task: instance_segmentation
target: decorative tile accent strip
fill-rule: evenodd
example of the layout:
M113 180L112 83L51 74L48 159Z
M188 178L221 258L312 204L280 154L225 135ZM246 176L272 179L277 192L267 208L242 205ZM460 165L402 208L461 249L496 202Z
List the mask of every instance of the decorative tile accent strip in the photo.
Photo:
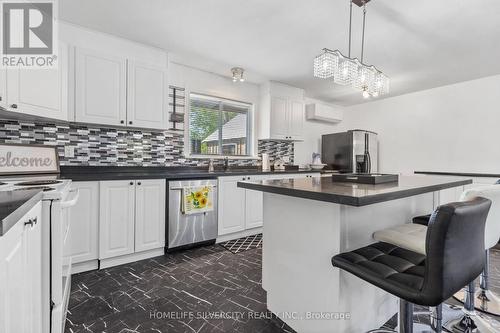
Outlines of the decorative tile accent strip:
M202 166L208 164L208 159L186 159L183 154L184 146L184 136L183 123L178 123L170 122L169 126L170 130L164 132L123 128L115 128L101 127L97 125L87 125L70 123L62 124L43 122L8 120L0 120L0 142L7 143L38 144L57 146L61 165L77 165L148 166ZM258 144L258 153L260 157L263 152L269 153L272 160L288 156L292 164L294 151L293 143L289 142L267 141L261 140ZM183 89L176 87L176 112L184 113L185 98ZM257 160L247 159L230 160L230 166L254 166L258 164ZM75 157L66 157L64 150L65 145L75 147ZM170 90L171 101L170 106L170 112L173 108L173 86Z

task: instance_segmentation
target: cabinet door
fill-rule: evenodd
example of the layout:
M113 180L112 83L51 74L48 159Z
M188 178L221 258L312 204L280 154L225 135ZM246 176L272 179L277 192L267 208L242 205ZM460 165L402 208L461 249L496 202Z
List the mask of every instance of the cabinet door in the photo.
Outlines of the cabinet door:
M245 189L237 187L237 182L247 179L243 176L237 177L223 177L219 178L219 191L218 212L219 216L218 221L219 222L218 229L219 235L223 235L245 230Z
M288 114L288 102L286 98L279 97L273 96L271 99L271 139L288 139L288 129L289 125Z
M166 180L138 180L136 183L136 200L135 223L135 252L143 251L165 247L165 228L166 184Z
M28 309L27 300L25 296L26 290L26 284L29 272L26 268L26 241L24 235L24 222L20 221L7 232L4 236L0 237L0 282L1 286L0 293L0 332L27 332L31 325L29 316L25 315Z
M105 125L120 125L125 126L126 116L126 59L122 57L100 53L96 51L76 48L75 89L75 120L78 122L95 123Z
M39 333L42 326L42 313L43 303L47 301L42 298L42 288L43 284L42 275L42 227L41 202L21 221L22 225L27 220L31 220L35 224L25 226L24 234L24 238L26 246L26 267L27 273L25 285L27 295L26 302L28 307L25 318L28 317L26 332L35 333Z
M99 259L103 259L123 255L134 253L134 225L135 191L135 181L101 181L99 185L100 186L99 231Z
M263 192L245 189L245 225L246 229L249 229L259 227L263 225ZM262 180L266 178L265 176L250 176L250 181L257 181Z
M168 126L168 94L167 71L166 69L129 60L128 65L127 124L129 126L158 129L166 129Z
M69 246L66 247L67 251L64 255L72 258L72 264L98 259L98 244L99 236L98 232L99 212L99 182L75 182L71 184L73 189L78 189L79 193L79 198L77 203L72 207L68 209L68 220L71 225L68 237Z
M290 100L289 117L289 134L291 139L298 140L302 140L303 136L304 114L304 104L301 102Z
M8 110L26 114L62 120L68 120L68 61L69 57L68 46L62 42L59 49L58 64L58 68L52 69L32 69L12 68L7 70L7 97L6 106Z

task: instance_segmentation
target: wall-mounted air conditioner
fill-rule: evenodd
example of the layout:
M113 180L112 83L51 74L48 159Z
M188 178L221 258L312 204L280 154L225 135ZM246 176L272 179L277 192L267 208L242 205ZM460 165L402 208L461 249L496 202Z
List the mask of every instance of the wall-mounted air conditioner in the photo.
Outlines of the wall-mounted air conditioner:
M311 104L306 104L306 120L312 120L324 122L335 123L341 122L343 119L343 110L338 107L333 107L329 105L320 103L315 103Z

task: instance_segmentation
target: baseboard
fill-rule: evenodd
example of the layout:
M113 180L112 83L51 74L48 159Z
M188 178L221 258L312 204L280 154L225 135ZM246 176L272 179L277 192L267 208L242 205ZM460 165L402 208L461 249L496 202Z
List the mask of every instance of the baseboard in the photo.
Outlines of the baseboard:
M100 260L99 269L102 269L116 266L146 259L150 258L164 255L165 251L163 247L162 248L145 251L131 254L110 258Z
M226 242L227 241L249 236L257 234L262 233L263 229L262 227L257 227L259 228L255 228L238 232L220 236L216 239L216 243Z
M97 270L99 268L99 264L98 260L90 260L92 261L87 261L79 263L73 264L72 263L71 271L71 275L76 274L93 270Z

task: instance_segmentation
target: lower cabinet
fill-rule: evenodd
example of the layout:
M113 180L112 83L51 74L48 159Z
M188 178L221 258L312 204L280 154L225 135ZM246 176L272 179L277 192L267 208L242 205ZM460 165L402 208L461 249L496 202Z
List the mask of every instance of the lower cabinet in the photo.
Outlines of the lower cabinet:
M166 180L100 181L99 235L99 259L105 259L165 247L165 216Z
M99 182L72 182L72 189L78 189L79 193L79 198L76 204L68 210L68 220L71 224L70 231L68 235L68 239L69 245L65 254L66 257L71 257L73 265L98 259L99 253L99 186Z
M135 217L135 252L144 251L165 247L165 227L166 223L165 218L166 192L166 182L155 180L142 180L137 182L136 190Z
M35 207L17 222L5 235L0 237L0 332L37 333L42 325L42 278L42 262L41 203L38 203Z
M320 173L300 173L298 174L279 174L257 175L252 175L220 177L218 182L219 190L218 213L218 235L221 236L261 227L263 224L263 192L240 188L236 185L240 181L257 181L269 179L279 179L284 178L293 179L320 176Z
M99 238L99 259L104 259L122 255L130 254L134 252L134 233L135 191L135 181L123 181L106 181L100 182Z
M72 188L79 190L79 199L76 205L68 209L68 216L71 226L69 236L69 244L65 256L72 257L73 273L98 268L98 260L105 260L151 250L163 249L165 242L165 228L166 182L163 178L153 180L130 180L108 181L73 182Z

